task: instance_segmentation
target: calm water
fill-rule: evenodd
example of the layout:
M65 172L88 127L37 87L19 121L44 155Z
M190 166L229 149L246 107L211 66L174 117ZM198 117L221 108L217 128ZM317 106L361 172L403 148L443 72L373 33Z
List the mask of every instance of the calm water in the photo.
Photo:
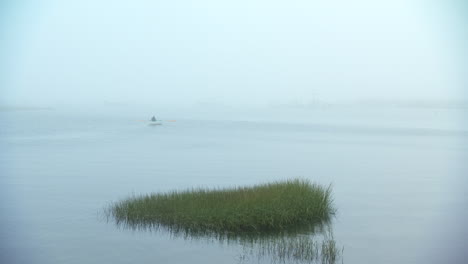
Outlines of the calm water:
M166 122L161 126L150 127L139 120L153 114L139 115L135 114L63 112L57 110L0 112L1 234L0 263L259 263L255 258L242 259L242 247L234 243L218 243L209 239L188 239L173 237L167 233L125 230L105 221L101 211L110 203L134 194L200 187L228 187L254 184L290 178L306 178L325 185L332 183L338 213L333 224L334 239L344 250L344 263L466 263L464 257L468 200L463 191L467 183L468 129L462 122L464 114L461 110L447 109L359 109L324 109L255 113L226 114L224 121L217 115L202 119L203 112L164 114L177 122Z

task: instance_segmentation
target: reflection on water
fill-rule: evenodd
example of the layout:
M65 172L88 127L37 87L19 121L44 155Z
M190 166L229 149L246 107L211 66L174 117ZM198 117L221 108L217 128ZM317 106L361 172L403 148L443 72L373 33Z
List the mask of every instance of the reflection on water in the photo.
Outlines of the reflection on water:
M241 247L242 251L237 257L238 264L255 263L314 263L329 264L338 263L343 257L343 248L339 247L334 239L332 225L331 221L315 222L308 225L296 226L296 227L273 232L217 232L210 230L191 229L172 225L167 225L156 222L142 221L130 221L124 218L117 218L108 210L106 210L107 221L115 223L118 228L136 231L154 232L155 233L166 232L170 234L173 239L197 240L212 243L218 243L230 245L237 245Z
M337 263L342 256L342 250L339 249L333 236L331 228L312 234L299 234L287 236L263 237L248 241L244 240L239 241L243 248L243 254L241 255L244 260L254 256L257 260L266 259L273 263L319 263L328 264Z

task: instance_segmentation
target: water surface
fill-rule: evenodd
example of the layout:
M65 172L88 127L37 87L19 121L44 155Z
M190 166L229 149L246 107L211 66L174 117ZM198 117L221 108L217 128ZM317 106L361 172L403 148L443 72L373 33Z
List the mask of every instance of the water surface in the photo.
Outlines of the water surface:
M171 113L166 110L166 119L177 120L152 127L140 120L154 115L143 116L132 113L61 111L56 109L39 111L0 111L0 155L2 228L0 232L0 257L6 263L237 263L258 263L256 258L244 258L242 245L176 237L167 232L150 232L119 228L103 219L102 210L110 203L131 195L199 187L229 187L254 184L290 178L305 178L326 185L332 183L338 212L333 224L334 237L339 246L344 247L344 263L439 263L443 261L458 262L465 247L462 239L468 235L462 221L467 215L459 208L468 208L467 199L462 194L467 171L464 165L468 152L468 130L461 121L464 114L461 109L333 109L276 111L252 114L247 112L207 117L203 112Z

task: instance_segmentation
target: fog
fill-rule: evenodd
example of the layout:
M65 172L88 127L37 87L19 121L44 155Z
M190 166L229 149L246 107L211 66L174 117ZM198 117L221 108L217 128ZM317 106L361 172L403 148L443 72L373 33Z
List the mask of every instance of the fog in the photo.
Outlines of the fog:
M146 193L245 186L297 177L332 187L337 213L330 225L345 263L465 263L468 213L467 186L468 129L467 66L468 31L464 0L357 0L353 1L321 0L239 0L235 1L203 0L194 1L174 0L93 1L89 0L0 0L0 238L0 263L56 264L61 263L272 263L242 254L247 248L235 241L225 243L209 237L200 241L195 237L120 228L101 217L105 207L123 198Z
M212 0L192 1L139 1L20 1L4 6L2 24L2 87L0 104L12 106L132 105L185 106L209 105L250 106L305 105L327 103L414 101L422 102L455 101L460 100L464 83L463 46L460 40L463 27L455 11L455 7L441 1L270 1L216 1Z

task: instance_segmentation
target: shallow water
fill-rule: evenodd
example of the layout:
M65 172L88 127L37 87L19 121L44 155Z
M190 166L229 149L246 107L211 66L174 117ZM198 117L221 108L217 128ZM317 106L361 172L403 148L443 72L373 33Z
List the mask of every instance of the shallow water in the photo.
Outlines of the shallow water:
M468 199L462 192L467 183L465 162L468 152L468 129L462 121L465 113L458 109L333 109L302 110L228 114L224 120L214 114L200 121L203 112L164 114L177 122L166 122L161 126L147 126L136 113L122 115L108 111L92 113L51 110L35 111L1 111L0 144L1 202L0 259L6 263L258 263L257 258L244 258L242 245L202 239L175 237L166 232L134 231L117 227L106 221L101 211L110 203L134 194L200 187L228 187L301 177L326 185L332 182L337 215L333 223L334 236L338 246L344 247L343 263L463 263L464 241L468 234L465 224Z

